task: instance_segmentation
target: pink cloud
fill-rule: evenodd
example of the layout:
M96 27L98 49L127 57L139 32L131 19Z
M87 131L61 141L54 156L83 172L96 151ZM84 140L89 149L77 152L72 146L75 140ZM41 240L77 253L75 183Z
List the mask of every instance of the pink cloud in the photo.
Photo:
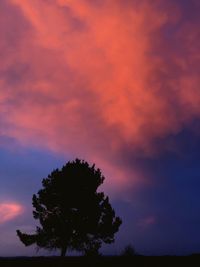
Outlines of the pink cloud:
M20 204L16 203L1 203L0 206L0 224L2 224L8 221L13 220L13 219L21 214L22 214L23 210L23 208Z
M156 224L157 220L156 220L155 216L151 215L152 216L148 216L142 219L138 222L138 226L142 228L147 228L151 226Z
M198 47L199 41L199 19L184 22L181 6L172 2L165 0L151 2L146 0L125 2L113 0L104 2L82 0L74 1L70 0L42 1L38 0L32 1L8 0L2 9L0 16L4 26L1 32L0 47L4 53L0 68L2 74L0 80L1 122L3 126L0 134L15 138L24 145L36 145L50 149L59 153L81 157L97 164L110 177L109 186L121 189L140 183L142 179L139 172L123 168L123 159L121 159L121 150L125 146L134 151L141 150L146 156L156 152L152 142L157 138L164 138L171 134L177 134L195 118L200 117L199 68L200 69ZM168 39L164 34L164 30L167 26L172 35ZM3 9L13 14L8 17ZM171 27L178 27L174 34Z

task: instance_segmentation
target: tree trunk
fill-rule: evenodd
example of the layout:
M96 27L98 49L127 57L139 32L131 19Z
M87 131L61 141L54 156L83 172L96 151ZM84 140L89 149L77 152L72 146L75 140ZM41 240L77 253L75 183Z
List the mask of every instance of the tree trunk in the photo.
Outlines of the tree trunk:
M63 246L61 249L61 257L65 257L67 249L67 246Z

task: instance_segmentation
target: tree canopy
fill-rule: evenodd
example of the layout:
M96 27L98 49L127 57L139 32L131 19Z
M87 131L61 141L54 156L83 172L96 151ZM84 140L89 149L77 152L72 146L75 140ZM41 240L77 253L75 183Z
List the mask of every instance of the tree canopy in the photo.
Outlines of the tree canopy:
M37 226L34 234L26 234L17 229L17 234L21 241L27 246L34 244L39 248L43 248L51 250L60 248L62 257L65 255L67 250L74 250L83 252L85 254L97 254L103 242L104 243L110 243L114 242L114 235L119 229L122 222L120 218L115 216L115 212L110 203L108 197L102 192L97 191L98 187L102 184L105 179L100 170L95 168L95 164L90 167L88 163L82 160L76 159L75 161L69 162L64 165L61 170L57 169L52 171L48 177L42 180L42 189L38 193L33 195L32 201L33 207L33 217L40 222L40 226Z

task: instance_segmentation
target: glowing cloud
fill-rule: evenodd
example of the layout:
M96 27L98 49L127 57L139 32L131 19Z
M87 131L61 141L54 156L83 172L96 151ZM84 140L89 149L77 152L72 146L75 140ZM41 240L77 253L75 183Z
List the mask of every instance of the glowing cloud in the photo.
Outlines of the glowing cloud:
M1 60L0 94L1 130L0 135L13 137L25 144L36 144L53 150L62 153L79 156L96 163L110 175L115 181L115 185L120 186L138 182L139 175L131 170L124 172L121 153L124 147L150 155L156 150L152 144L157 137L161 139L171 134L177 134L195 118L200 118L199 67L199 28L200 22L198 16L194 15L192 19L183 20L183 6L177 1L160 0L150 1L145 0L123 1L116 0L100 1L79 0L75 1L65 0L34 1L12 0L6 1L2 0L0 12L1 25L7 25L6 30L2 28L0 39L0 47L4 54ZM200 8L197 2L190 0L195 11ZM3 13L6 7L13 16L8 16Z
M23 210L22 206L16 203L1 203L0 206L0 224L4 223L13 219L19 215L23 212Z

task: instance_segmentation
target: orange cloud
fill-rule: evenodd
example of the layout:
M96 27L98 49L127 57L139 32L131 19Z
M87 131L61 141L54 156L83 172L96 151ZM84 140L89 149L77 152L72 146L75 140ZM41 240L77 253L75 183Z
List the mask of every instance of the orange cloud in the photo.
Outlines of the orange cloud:
M82 157L94 162L111 175L119 187L132 183L138 183L140 176L137 171L127 170L120 170L121 154L121 149L125 146L135 151L139 150L146 154L150 155L155 152L153 141L157 138L163 138L171 134L177 134L196 117L200 117L199 68L198 44L199 40L199 23L195 21L184 21L181 6L172 1L161 0L151 1L144 0L138 1L125 1L113 0L107 1L69 0L43 1L9 0L7 5L15 15L8 19L2 12L1 17L7 24L6 32L1 32L0 45L7 56L2 61L1 67L3 74L0 80L0 99L2 103L1 112L5 126L1 133L15 138L24 144L35 144L46 147L58 152ZM15 24L15 33L10 33L11 37L6 33L11 31ZM21 21L16 18L20 17Z
M0 206L0 224L2 224L13 219L18 216L23 212L23 210L22 206L16 203L1 203Z

